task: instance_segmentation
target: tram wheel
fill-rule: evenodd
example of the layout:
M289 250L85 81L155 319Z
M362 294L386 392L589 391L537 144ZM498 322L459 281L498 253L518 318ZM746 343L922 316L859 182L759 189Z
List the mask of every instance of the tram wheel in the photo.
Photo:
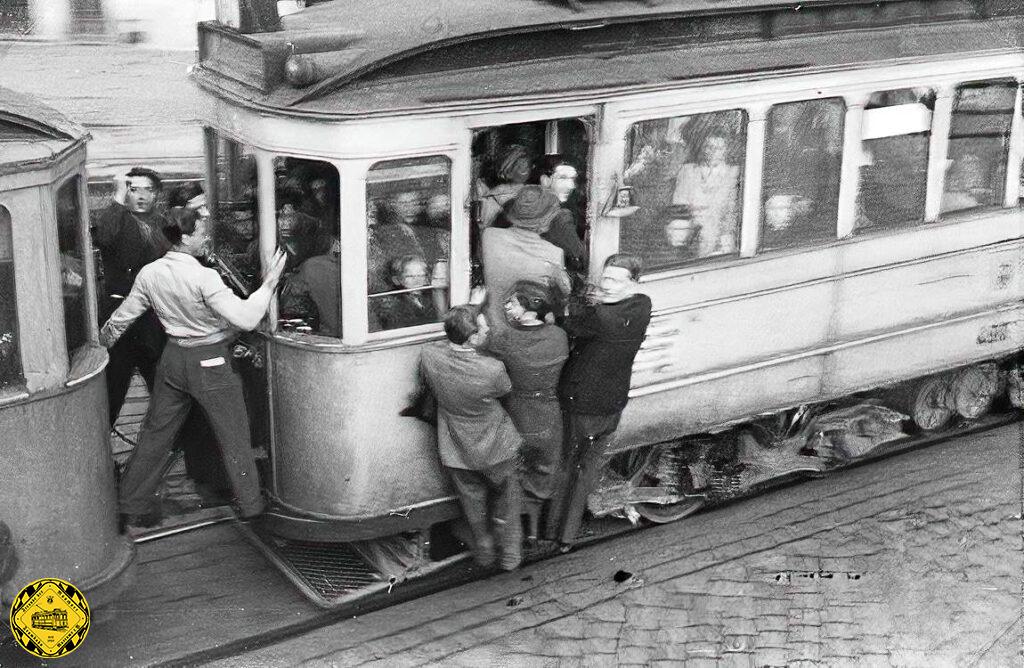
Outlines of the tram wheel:
M651 522L660 524L672 522L692 514L704 506L706 502L705 497L688 497L681 501L669 504L647 503L638 503L633 506L639 516ZM670 471L659 471L659 466L662 462L662 456L670 453L658 445L644 451L633 451L628 465L630 474L629 479L633 485L640 485L646 476L652 475L656 478L666 474L672 475Z
M949 394L949 378L945 375L936 375L922 380L907 387L902 401L898 403L903 405L916 426L923 431L937 431L948 425L954 414L954 410L950 407Z
M634 505L635 509L640 516L653 523L669 523L683 518L696 512L706 504L705 498L688 498L683 501L671 504L664 504L644 503Z
M953 411L949 404L949 384L947 376L937 376L923 380L915 389L914 400L911 412L911 416L917 426L924 431L937 431L947 426L953 416Z
M998 373L994 365L975 365L960 370L952 379L949 392L950 406L954 407L957 413L961 416L968 419L976 419L981 417L990 410L999 391L999 380Z

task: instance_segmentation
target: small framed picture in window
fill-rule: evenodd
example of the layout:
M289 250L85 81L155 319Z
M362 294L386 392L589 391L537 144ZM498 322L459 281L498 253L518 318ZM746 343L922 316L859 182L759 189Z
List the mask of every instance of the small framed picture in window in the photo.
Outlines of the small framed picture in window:
M610 201L603 215L607 217L615 217L620 218L629 216L633 214L640 208L633 188L629 186L624 186L616 189L614 196Z

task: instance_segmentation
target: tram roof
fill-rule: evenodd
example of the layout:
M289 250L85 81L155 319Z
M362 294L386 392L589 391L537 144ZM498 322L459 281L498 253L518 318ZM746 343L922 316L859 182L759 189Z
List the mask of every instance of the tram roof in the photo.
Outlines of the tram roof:
M822 14L803 31L797 13L809 17L817 10L845 11L882 6L893 9L882 28L986 16L963 9L943 15L932 10L895 8L899 5L926 5L897 0L806 0L800 3L776 0L580 0L575 11L566 0L344 0L314 6L282 18L282 31L242 35L211 22L200 26L200 64L195 75L201 84L257 106L287 113L353 116L430 109L495 98L628 86L742 71L755 61L758 69L821 66L905 55L905 48L874 55L875 45L850 54L827 45L783 58L763 23L769 14L786 14L788 23L780 36L812 35L872 26L853 20L833 28L831 15ZM317 59L318 79L307 87L287 83L284 62L297 54ZM979 48L969 40L957 45L955 37L940 52ZM713 64L694 62L694 53L679 53L697 45ZM651 51L681 55L651 59ZM1006 14L1024 14L1023 8Z
M0 170L8 171L50 161L72 146L89 138L87 130L66 118L61 113L29 96L0 86Z

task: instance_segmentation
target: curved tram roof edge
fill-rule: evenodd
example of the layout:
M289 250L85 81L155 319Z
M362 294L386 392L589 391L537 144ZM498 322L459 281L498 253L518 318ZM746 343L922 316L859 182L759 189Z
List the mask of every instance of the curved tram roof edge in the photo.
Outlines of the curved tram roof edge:
M1014 16L988 20L962 20L940 23L914 24L873 29L865 38L866 29L848 29L767 39L750 38L676 45L672 48L604 57L576 53L573 68L565 68L566 57L498 64L485 68L465 68L359 82L321 98L292 106L294 90L265 73L276 65L265 60L262 75L231 71L230 62L246 55L240 51L223 60L202 53L192 77L203 90L226 101L278 116L351 120L369 117L464 112L495 106L535 105L566 98L567 93L580 102L591 102L615 95L653 92L689 86L792 75L835 72L880 63L909 62L947 57L962 53L1024 53L1024 17ZM271 47L246 35L236 37L264 51ZM210 29L222 35L231 32L218 26Z

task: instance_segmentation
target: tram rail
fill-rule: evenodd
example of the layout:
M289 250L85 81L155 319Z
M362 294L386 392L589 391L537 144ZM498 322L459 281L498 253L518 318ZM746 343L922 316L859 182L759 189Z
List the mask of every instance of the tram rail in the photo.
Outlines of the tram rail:
M311 618L262 633L238 639L217 647L193 652L155 665L167 668L190 666L214 661L280 644L354 616L367 614L495 575L496 571L474 565L467 551L457 556L436 564L428 571L400 582L383 580L375 583L361 594L349 596L337 606L330 608ZM1022 442L1024 442L1024 415L1017 408L1000 412L994 412L974 420L964 420L944 430L910 435L880 445L864 456L838 465L818 474L799 473L780 477L757 485L744 494L706 505L696 512L724 508L759 495L798 485L810 480L827 477L838 471L862 467L962 437L978 435L1013 424L1020 424ZM589 519L581 533L576 549L585 549L604 544L623 535L655 526L653 522L642 522L636 526L625 520L609 518ZM555 544L543 541L537 546L524 550L524 564L538 563L560 554ZM258 548L266 553L266 547L261 545L260 532L249 522L238 522L239 529ZM145 538L152 541L163 536Z

